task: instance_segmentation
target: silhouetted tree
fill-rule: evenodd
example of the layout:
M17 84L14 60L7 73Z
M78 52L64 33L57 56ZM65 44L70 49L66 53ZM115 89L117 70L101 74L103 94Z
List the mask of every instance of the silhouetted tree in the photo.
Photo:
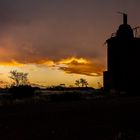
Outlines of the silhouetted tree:
M75 85L79 87L80 87L81 84L81 87L87 87L88 85L88 81L87 83L86 79L80 78L80 79L75 81Z
M88 81L87 83L86 79L81 78L80 81L82 87L87 87L88 85Z
M13 86L26 85L28 84L28 73L19 72L16 70L12 70L14 71L10 71L10 75L9 78L11 78L14 82L13 81Z
M79 87L80 86L80 82L81 81L77 80L75 81L75 85Z

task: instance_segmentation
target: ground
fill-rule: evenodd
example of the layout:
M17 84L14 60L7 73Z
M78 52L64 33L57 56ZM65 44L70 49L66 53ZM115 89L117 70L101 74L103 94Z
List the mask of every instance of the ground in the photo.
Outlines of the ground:
M128 140L133 139L140 139L140 97L119 97L115 98L99 99L73 101L69 101L65 102L66 101L56 102L40 102L16 104L8 106L0 106L0 140L8 140L12 139L17 140L77 140L91 140L89 139L98 140L125 140L121 138L124 137Z

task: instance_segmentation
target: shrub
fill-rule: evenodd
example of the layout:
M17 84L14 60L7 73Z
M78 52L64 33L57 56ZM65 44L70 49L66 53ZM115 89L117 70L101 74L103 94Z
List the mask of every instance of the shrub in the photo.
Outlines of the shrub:
M12 94L12 97L18 99L29 98L34 96L34 91L36 90L32 87L28 85L21 85L19 86L12 86L9 90L10 94Z

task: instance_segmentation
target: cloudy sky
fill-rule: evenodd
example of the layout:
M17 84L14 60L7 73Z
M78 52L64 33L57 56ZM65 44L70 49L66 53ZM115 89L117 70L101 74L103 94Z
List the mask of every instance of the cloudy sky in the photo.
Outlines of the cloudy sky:
M67 85L73 85L75 80L79 78L86 78L90 86L98 87L98 82L102 83L102 73L106 68L106 47L105 42L118 27L122 22L122 16L116 13L119 11L128 13L129 23L134 27L140 24L139 10L140 4L140 0L68 0L0 0L0 80L0 84L11 82L8 76L10 70L16 70L30 73L29 74L29 79L31 83L43 85L56 85L64 83Z

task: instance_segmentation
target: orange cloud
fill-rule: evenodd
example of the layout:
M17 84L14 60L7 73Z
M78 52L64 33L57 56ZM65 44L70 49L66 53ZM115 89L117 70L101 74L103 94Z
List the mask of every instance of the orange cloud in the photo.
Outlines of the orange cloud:
M104 67L93 62L89 60L82 58L78 58L80 59L76 58L72 57L73 58L64 59L60 61L59 60L60 67L59 65L59 69L65 71L66 73L73 74L81 74L89 76L98 76L102 75L103 70L104 72ZM60 65L63 64L65 65Z
M89 60L85 58L81 58L71 57L70 58L62 59L57 61L49 60L41 60L36 63L42 66L54 67L60 70L64 71L69 74L81 74L91 76L101 76L104 70L104 68L101 64L100 66L99 63L95 61L94 63L93 60Z
M59 61L59 64L69 64L67 65L72 64L89 64L91 62L88 60L83 58L79 58L71 57L72 58L63 59Z
M56 65L54 61L52 60L40 60L36 62L36 64L45 65L51 67L55 66Z
M56 68L56 69L64 71L69 74L81 74L89 76L98 76L102 75L103 70L104 72L104 68L101 64L100 66L99 63L95 61L84 58L81 58L71 57L69 58L57 60L53 61L55 60L44 59L40 60L35 60L31 62L26 64L26 63L16 61L16 60L5 61L1 61L0 64L0 65L5 66L14 66L21 67L29 64L33 64L39 66L43 66L52 68Z
M72 57L70 58L62 59L56 62L55 63L59 70L62 70L69 74L81 74L91 76L98 76L102 75L103 70L104 72L104 68L103 66L98 64L99 63L94 62L91 60L86 59L84 58L80 58Z
M16 66L20 67L24 66L24 64L16 61L14 60L12 60L8 62L0 62L0 65L3 66Z

